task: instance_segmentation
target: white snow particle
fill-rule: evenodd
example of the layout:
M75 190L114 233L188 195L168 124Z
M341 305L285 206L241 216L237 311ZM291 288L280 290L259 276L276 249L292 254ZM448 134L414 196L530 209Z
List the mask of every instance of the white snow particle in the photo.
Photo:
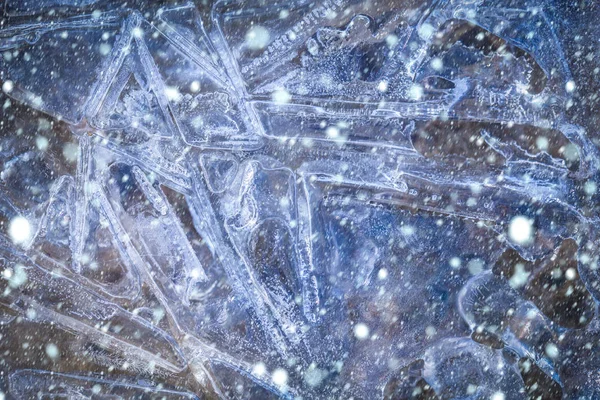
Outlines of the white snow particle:
M426 327L425 332L428 338L432 338L437 332L436 328L435 327L430 325L431 326Z
M410 236L414 234L415 234L415 228L409 225L405 225L400 228L401 233L405 236Z
M78 155L78 147L76 144L72 143L69 142L64 145L63 149L62 154L66 161L73 163L77 161Z
M21 216L17 216L10 221L9 230L9 235L12 241L16 244L23 244L27 242L31 239L32 232L31 231L31 225L26 218Z
M289 92L288 92L284 89L279 89L274 92L272 96L272 100L276 103L283 104L287 103L291 100L291 96Z
M279 386L285 386L287 382L288 378L288 374L287 371L282 368L278 368L273 371L272 378L273 383L274 383Z
M195 280L200 279L200 278L202 275L202 270L199 268L193 268L190 274L191 278Z
M571 93L572 92L575 90L576 86L574 81L568 81L565 86L567 92Z
M525 245L530 244L533 240L534 231L533 224L531 220L523 216L516 216L510 221L508 233L510 240L520 245Z
M132 32L133 36L138 39L143 37L143 29L139 27L135 27Z
M49 343L46 347L45 349L46 353L51 359L55 359L58 358L59 354L59 350L57 346L54 344L53 343Z
M338 128L333 126L329 127L328 127L326 131L326 134L328 138L335 139L339 137L340 136L340 132Z
M304 375L304 379L307 384L312 387L316 387L320 385L325 377L327 376L327 371L322 370L317 368L313 363L306 371Z
M26 317L31 320L34 320L36 318L37 314L37 313L34 309L30 308L26 310Z
M2 277L5 279L10 279L13 275L13 270L11 268L7 268L2 271Z
M461 265L461 261L459 257L452 257L449 262L450 266L455 269L459 268Z
M491 400L505 400L505 394L502 392L496 392L491 396Z
M554 358L558 357L559 351L556 345L552 343L548 343L545 347L545 352L547 356L554 359Z
M417 30L419 35L423 40L427 40L435 33L435 29L431 24L425 23L419 26Z
M559 150L563 155L567 161L573 162L577 162L579 159L579 152L576 146L572 144L568 144L560 149Z
M99 51L101 55L105 56L109 54L112 48L110 44L106 43L102 43L99 47Z
M409 98L412 100L418 101L422 98L423 94L423 89L422 85L414 84L410 87L409 92Z
M386 44L390 47L392 47L398 43L399 39L396 35L392 34L391 34L387 36L385 40L386 40Z
M16 265L15 268L14 272L10 277L8 282L10 287L13 288L17 288L21 286L27 282L27 274L24 267L21 265Z
M257 376L263 376L266 372L266 367L264 363L260 362L259 362L253 366L252 373Z
M12 81L11 80L7 80L3 83L2 88L2 89L5 93L9 93L13 91L14 85Z
M485 265L484 261L478 258L474 258L467 263L467 268L469 272L473 275L476 275L480 273L484 270Z
M384 280L388 277L388 273L387 269L383 268L381 268L378 272L378 279L380 280Z
M44 151L48 148L49 142L49 141L46 137L42 136L38 136L37 138L36 136L36 146L40 151Z
M438 71L442 70L443 66L443 62L442 61L440 58L436 57L431 60L431 66L434 70Z
M170 101L177 102L181 101L182 97L181 93L177 87L169 86L165 88L165 94L168 100Z
M363 323L358 323L354 328L354 334L357 339L362 340L367 339L369 335L369 330L368 326Z
M196 92L200 91L200 83L197 81L193 81L190 85L190 90L195 93L198 93Z
M517 263L515 267L515 271L513 275L509 280L509 284L512 288L517 289L525 285L527 282L530 273L526 271L522 263Z
M545 151L548 149L549 145L549 141L547 137L541 136L537 138L536 139L536 146L537 146L539 150Z
M269 31L264 27L257 25L249 29L246 35L246 43L248 47L252 50L258 50L262 49L268 45L270 37Z
M584 192L589 196L591 196L595 194L597 190L597 185L595 182L591 181L587 181L584 185Z

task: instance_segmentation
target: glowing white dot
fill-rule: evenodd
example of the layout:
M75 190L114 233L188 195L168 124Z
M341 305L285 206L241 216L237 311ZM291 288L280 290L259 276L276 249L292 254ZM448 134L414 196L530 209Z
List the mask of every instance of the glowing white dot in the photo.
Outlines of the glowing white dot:
M36 146L40 151L44 151L48 148L49 142L49 141L46 137L42 136L38 136L37 138L36 136Z
M547 356L551 358L555 358L558 357L559 353L559 351L556 345L552 343L548 343L545 347L545 352Z
M449 262L450 266L455 269L460 267L461 265L461 261L459 257L452 257Z
M414 234L415 234L415 228L409 225L405 225L400 228L401 233L405 236L410 236Z
M264 363L260 362L253 366L252 373L257 376L263 376L266 372L266 367Z
M515 271L513 275L509 280L509 284L512 288L517 289L524 286L527 282L530 275L531 274L527 271L522 263L517 263L515 266Z
M378 90L382 92L383 92L387 91L388 87L388 82L386 81L380 81L378 85Z
M17 244L22 244L28 242L31 238L31 225L27 219L21 216L17 216L11 220L9 228L9 235L12 241Z
M431 66L434 70L438 71L442 70L443 66L443 63L441 59L437 57L431 60Z
M135 27L132 32L133 36L137 38L142 38L143 34L143 32L142 28L138 27Z
M200 89L200 83L197 81L193 81L190 85L190 90L195 93L199 91Z
M565 276L567 280L572 280L576 278L576 272L574 268L570 268L565 272Z
M45 346L47 347L45 348L47 356L53 359L57 358L59 355L59 350L57 346L55 344L51 343Z
M383 268L381 268L378 272L378 278L379 280L383 280L387 278L388 277L388 273L387 269Z
M106 43L102 43L101 45L100 43L99 50L100 54L105 56L109 54L112 48L110 44Z
M36 318L37 314L37 313L34 309L30 308L26 311L26 317L31 320L34 320Z
M2 88L2 89L5 93L9 93L13 91L14 85L12 81L11 80L7 80L3 83Z
M262 49L268 45L270 37L269 31L265 28L261 26L257 25L251 28L247 33L245 39L246 37L246 43L248 47L252 50L258 50Z
M511 220L508 233L510 240L517 244L522 245L528 244L532 242L534 233L533 224L531 220L523 216L516 216Z
M491 396L491 400L505 400L505 396L504 393L500 392L496 392Z
M418 27L417 30L420 37L424 40L428 40L435 33L435 29L432 25L427 23L424 23Z
M470 260L467 264L467 268L469 272L473 275L476 275L480 273L484 270L485 266L485 265L484 261L478 258L475 258Z
M272 378L273 383L274 383L279 386L285 386L287 382L288 378L288 374L287 371L281 368L278 368L273 371Z
M547 150L549 146L549 139L543 136L539 136L541 137L536 138L536 145L540 150L545 151Z
M282 104L288 103L291 99L291 96L289 92L288 92L284 89L279 89L274 92L272 96L272 100L277 103Z
M392 47L398 43L399 39L396 35L391 34L386 37L386 42L389 47Z
M340 134L340 132L338 128L333 126L331 126L327 128L326 133L327 136L332 139L338 138Z
M64 145L63 148L62 154L66 161L73 163L77 161L78 157L79 149L77 145L73 143L69 142Z
M570 143L565 146L560 148L559 150L563 155L567 161L573 162L577 162L579 159L579 152L576 146Z
M568 81L565 86L567 92L571 93L572 92L575 90L576 86L574 81Z
M369 330L368 326L363 323L359 323L355 325L354 330L354 334L357 339L362 340L367 339L369 336Z
M27 274L25 268L21 265L16 265L15 268L14 272L9 279L9 286L12 288L17 288L23 285L27 282Z
M597 191L597 185L595 182L591 181L587 181L584 185L584 190L587 195L590 196L594 195Z
M417 101L421 99L423 95L423 89L422 85L414 84L410 87L409 92L409 98L413 100Z
M199 279L202 275L202 270L199 268L195 268L191 270L190 276L194 279Z
M425 331L428 338L430 338L434 336L437 332L436 328L432 326L428 326Z
M10 279L13 275L13 270L11 268L7 268L3 270L2 273L3 278L8 279Z
M182 96L178 88L170 86L165 88L165 96L166 94L168 100L170 101L179 102L182 98Z

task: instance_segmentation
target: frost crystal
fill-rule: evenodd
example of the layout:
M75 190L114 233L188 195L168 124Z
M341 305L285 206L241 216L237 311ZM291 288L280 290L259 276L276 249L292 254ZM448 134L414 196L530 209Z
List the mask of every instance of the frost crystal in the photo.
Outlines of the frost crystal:
M360 0L217 1L3 0L0 7L0 398L155 399L551 399L600 398L597 303L600 298L598 186L600 174L598 142L598 5L588 1L530 0Z

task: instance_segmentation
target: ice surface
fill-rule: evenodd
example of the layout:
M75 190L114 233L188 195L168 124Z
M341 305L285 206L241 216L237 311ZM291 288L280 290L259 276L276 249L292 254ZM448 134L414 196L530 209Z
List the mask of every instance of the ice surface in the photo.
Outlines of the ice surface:
M597 142L598 43L594 40L600 9L595 3L552 0L428 0L216 1L6 0L1 3L0 40L0 398L131 399L270 399L511 399L600 398L599 367L600 321L596 318L600 293L598 213L600 158Z

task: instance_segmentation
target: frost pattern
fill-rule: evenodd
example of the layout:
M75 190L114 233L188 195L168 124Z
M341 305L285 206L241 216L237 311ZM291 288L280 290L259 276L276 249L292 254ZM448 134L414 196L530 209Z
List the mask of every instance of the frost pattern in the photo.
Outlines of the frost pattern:
M1 285L2 391L15 398L169 398L328 398L453 399L597 398L600 394L596 349L600 334L596 310L600 294L597 240L599 155L590 130L571 112L578 90L561 37L561 5L550 0L462 0L365 2L352 0L290 1L280 4L255 0L173 5L95 0L5 0L0 35L2 97L0 213L3 227L0 236Z

